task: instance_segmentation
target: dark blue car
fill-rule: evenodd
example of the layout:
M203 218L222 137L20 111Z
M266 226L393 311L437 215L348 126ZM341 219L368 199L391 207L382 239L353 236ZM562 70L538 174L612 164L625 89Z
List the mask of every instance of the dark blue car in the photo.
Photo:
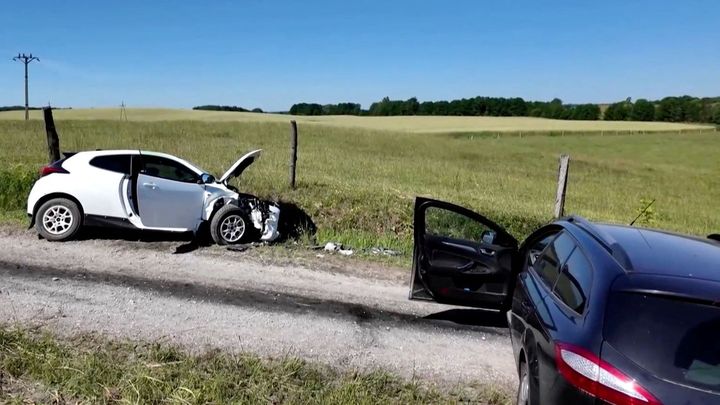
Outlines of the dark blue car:
M703 239L641 228L591 223L579 217L563 218L541 227L521 244L493 221L464 208L440 201L418 198L415 207L415 243L410 298L506 311L519 378L518 403L535 405L578 404L720 404L720 243L713 239Z

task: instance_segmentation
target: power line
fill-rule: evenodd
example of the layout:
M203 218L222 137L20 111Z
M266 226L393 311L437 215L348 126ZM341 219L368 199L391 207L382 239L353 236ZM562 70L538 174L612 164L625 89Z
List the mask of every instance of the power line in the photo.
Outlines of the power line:
M24 70L25 76L24 74L25 84L25 121L29 120L29 110L28 87L28 66L31 62L40 60L36 57L31 54L27 55L23 53L22 54L18 53L17 57L13 57L13 61L18 61L24 63Z
M126 106L123 100L120 106L121 107L120 114L120 120L123 121L127 121L127 117Z

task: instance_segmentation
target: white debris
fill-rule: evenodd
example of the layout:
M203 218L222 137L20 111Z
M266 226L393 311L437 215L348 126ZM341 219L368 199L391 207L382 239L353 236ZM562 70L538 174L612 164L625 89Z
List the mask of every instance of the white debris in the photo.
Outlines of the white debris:
M264 224L264 230L260 240L265 241L273 241L278 238L279 234L278 229L279 218L280 214L280 208L273 204L269 204L268 209L268 216Z
M353 253L355 252L351 249L346 249L342 244L333 242L327 242L324 248L325 251L333 252L337 252L343 255L348 256L355 254Z
M400 252L385 248L381 247L374 247L370 249L370 252L375 255L396 256L400 255Z

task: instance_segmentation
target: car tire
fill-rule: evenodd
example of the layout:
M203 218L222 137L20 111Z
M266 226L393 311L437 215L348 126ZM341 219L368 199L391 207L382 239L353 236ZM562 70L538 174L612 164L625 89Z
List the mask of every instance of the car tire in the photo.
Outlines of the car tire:
M65 241L71 239L77 234L81 227L83 218L79 206L74 201L64 198L55 198L44 202L36 212L35 221L35 226L38 233L45 239L49 241Z
M216 212L211 221L210 226L210 230L211 236L214 242L219 245L228 245L248 242L251 238L254 228L246 211L234 205L225 205Z
M528 363L523 359L520 364L519 369L519 381L516 400L517 405L530 405L530 379Z

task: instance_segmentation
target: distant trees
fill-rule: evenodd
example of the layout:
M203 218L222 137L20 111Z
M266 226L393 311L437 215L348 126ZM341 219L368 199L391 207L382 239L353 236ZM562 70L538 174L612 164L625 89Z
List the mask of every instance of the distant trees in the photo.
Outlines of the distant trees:
M213 105L203 105L199 106L196 106L191 109L196 110L222 111L245 112L250 112L250 110L237 106ZM259 108L254 108L251 112L257 112L262 113L263 111Z
M416 98L411 98L407 100L390 100L387 96L379 102L372 103L368 111L368 115L377 116L415 115L418 115L420 108L420 104Z
M545 118L554 119L566 119L565 109L560 99L556 98L551 101L551 102L544 105L541 102L538 106L541 110L541 117Z
M361 109L361 105L358 103L344 102L346 103L331 104L323 105L322 109L324 115L360 115L362 111Z
M22 106L0 106L0 112L5 111L17 111L21 110L24 111L26 107ZM38 107L30 107L27 109L32 110L39 110L42 108Z
M674 122L717 123L715 114L720 107L720 97L712 98L699 98L688 96L680 97L666 97L658 101L649 101L645 99L639 99L633 103L629 100L609 105L605 111L603 118L607 120L659 121Z
M335 104L301 103L293 104L289 111L290 114L315 116L324 115L345 115L394 116L412 115L435 116L496 116L519 117L523 116L570 120L605 120L622 121L626 120L643 121L691 122L720 124L720 97L710 98L699 98L687 96L677 97L666 97L657 101L639 99L634 102L629 97L623 101L608 105L603 113L599 104L565 104L559 97L549 101L527 101L522 98L484 97L476 97L451 100L427 101L420 101L415 97L404 100L393 100L387 97L371 104L368 110L363 110L359 103L343 102ZM192 108L198 110L239 111L249 111L241 107L233 106L204 105ZM251 112L263 112L258 107Z
M710 98L698 98L686 96L680 97L666 97L659 101L656 110L655 121L680 122L715 122L714 116L715 112L720 104L720 97Z
M666 97L659 102L656 112L655 121L682 122L685 116L684 109L684 104L682 99L677 97Z
M600 116L600 107L596 104L582 104L578 105L572 106L568 108L569 119L574 120L598 120Z
M346 103L331 104L321 105L317 103L301 103L295 104L290 108L289 113L295 115L361 115L362 111L360 103L344 102Z
M458 99L450 101L428 101L420 102L414 97L407 100L391 100L386 96L381 101L373 103L366 114L373 116L414 115L459 116L531 116L561 119L599 119L600 111L597 105L586 104L573 106L563 104L558 98L550 102L528 102L520 98L510 98L478 97L466 99Z
M604 120L613 121L620 121L627 120L630 116L632 109L632 104L625 101L622 102L614 103L608 106L604 113L603 118Z
M323 109L322 105L314 103L300 103L298 104L294 104L291 108L289 112L293 115L323 115Z
M655 105L651 102L645 99L638 99L632 106L631 111L629 115L630 120L637 121L653 121L655 117Z

